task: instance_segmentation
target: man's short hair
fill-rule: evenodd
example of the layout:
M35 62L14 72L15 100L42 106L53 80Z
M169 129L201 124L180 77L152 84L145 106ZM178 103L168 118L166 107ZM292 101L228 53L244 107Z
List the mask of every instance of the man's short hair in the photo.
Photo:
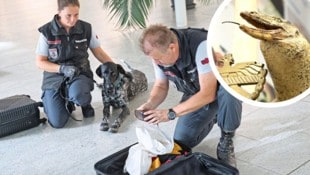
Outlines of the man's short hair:
M166 26L159 24L150 25L150 26L144 30L140 39L140 46L141 50L145 53L144 46L143 46L146 40L147 41L151 44L151 46L159 49L160 51L165 52L171 43L176 43L177 41L177 37L174 33L173 31L172 31Z

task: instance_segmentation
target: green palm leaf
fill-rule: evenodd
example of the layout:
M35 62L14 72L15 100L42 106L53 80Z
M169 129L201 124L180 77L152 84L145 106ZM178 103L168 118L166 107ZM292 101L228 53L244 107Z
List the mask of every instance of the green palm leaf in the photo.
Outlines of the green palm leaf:
M149 13L149 11L151 8L153 4L153 0L102 0L103 2L103 7L109 10L111 16L110 20L114 18L118 19L117 23L121 29L130 28L145 28L146 26L146 21L148 17Z
M117 19L117 24L119 29L123 29L134 28L132 29L141 28L145 28L146 26L146 22L148 18L149 12L153 5L153 1L156 1L154 0L102 0L102 4L104 8L109 10L110 16L110 20L115 19ZM206 5L212 0L199 0L202 4Z

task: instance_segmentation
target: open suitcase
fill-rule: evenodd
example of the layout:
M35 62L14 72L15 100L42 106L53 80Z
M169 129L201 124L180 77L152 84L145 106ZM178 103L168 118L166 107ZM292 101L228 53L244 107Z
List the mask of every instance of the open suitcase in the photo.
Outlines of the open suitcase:
M14 96L9 97L2 99L0 99L0 137L2 137L21 131L32 128L37 126L41 123L45 123L46 119L44 118L40 119L40 114L39 107L43 107L43 103L41 102L37 102L30 98L30 96L26 95L16 95Z
M238 175L239 171L235 168L216 159L203 153L199 152L194 152L186 155L182 155L168 163L163 164L158 168L153 171L148 173L147 175ZM131 145L97 162L94 166L97 175L128 175L128 173L123 173L123 168L128 155L129 148L133 145Z

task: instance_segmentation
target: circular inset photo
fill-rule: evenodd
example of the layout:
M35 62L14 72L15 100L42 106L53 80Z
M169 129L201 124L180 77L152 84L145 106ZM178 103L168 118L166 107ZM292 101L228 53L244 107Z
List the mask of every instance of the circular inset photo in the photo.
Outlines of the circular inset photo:
M211 21L208 34L208 52L211 66L218 80L224 88L237 98L252 105L262 107L277 107L289 105L309 95L310 91L310 45L304 31L300 30L300 25L288 20L275 8L270 8L271 6L263 1L258 1L225 0L217 10Z

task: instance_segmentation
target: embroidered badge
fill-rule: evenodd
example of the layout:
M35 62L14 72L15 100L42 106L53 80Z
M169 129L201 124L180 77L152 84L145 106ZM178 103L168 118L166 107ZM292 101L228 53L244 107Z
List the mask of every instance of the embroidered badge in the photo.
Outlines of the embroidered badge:
M61 40L48 40L48 44L52 45L61 44Z
M56 60L58 57L58 53L56 48L50 48L49 51L49 57L54 60Z
M209 59L207 58L204 59L200 62L204 65L209 63Z
M86 37L85 39L77 40L75 40L75 43L79 43L86 42L87 41Z
M197 68L196 67L192 69L187 71L188 75L189 74L196 72Z
M171 77L175 77L176 76L173 72L169 71L165 71L164 74Z

